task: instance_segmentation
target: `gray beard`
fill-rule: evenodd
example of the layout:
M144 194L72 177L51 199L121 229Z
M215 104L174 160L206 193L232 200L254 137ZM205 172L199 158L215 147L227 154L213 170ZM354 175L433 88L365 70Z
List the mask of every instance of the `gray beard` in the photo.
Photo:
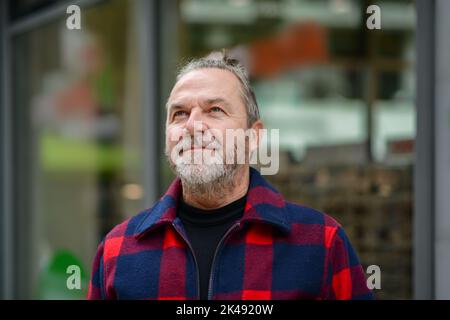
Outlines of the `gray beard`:
M207 199L214 199L218 197L223 197L224 194L235 188L235 176L240 165L234 164L183 164L175 165L169 162L172 169L181 180L183 188L190 194Z
M165 153L170 166L173 171L181 180L184 191L196 197L207 199L215 199L220 198L231 191L236 187L236 175L240 168L244 167L246 164L239 164L236 157L237 153L237 148L233 145L233 151L229 153L226 149L227 159L234 158L233 164L227 163L223 157L219 163L203 163L199 164L193 163L186 163L182 161L174 164L170 159L170 153L166 146Z

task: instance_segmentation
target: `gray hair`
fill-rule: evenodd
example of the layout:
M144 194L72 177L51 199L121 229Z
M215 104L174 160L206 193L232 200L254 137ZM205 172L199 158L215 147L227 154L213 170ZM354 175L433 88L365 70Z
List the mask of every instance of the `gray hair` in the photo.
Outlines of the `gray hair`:
M183 76L192 71L197 69L212 68L227 70L234 74L240 82L241 86L241 96L247 112L247 124L250 128L256 121L260 119L259 109L254 92L250 84L248 74L245 68L240 64L238 60L228 57L224 49L222 52L213 52L205 57L197 59L193 59L180 68L175 81L179 81Z

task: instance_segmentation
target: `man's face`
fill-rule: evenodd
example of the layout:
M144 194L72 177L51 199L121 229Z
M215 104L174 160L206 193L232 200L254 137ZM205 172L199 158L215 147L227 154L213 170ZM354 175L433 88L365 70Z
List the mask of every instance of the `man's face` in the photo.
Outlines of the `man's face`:
M246 109L242 100L239 80L230 71L214 68L206 68L192 71L183 76L175 85L169 97L167 105L166 136L166 154L171 165L183 180L196 184L201 184L214 181L236 170L237 164L226 164L224 157L229 150L234 150L236 146L226 146L226 129L247 129L247 118Z

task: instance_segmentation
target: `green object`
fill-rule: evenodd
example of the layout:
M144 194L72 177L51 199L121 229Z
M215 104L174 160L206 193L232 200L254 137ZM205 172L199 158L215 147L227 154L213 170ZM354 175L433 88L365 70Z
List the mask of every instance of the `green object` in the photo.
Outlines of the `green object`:
M95 141L89 141L71 140L47 133L41 136L40 141L40 155L42 165L45 171L60 172L74 171L91 172L96 172L99 170L117 170L123 167L124 160L121 145L115 145L101 144ZM127 161L136 161L137 157L132 154L127 154Z
M82 265L81 261L73 254L67 250L59 250L50 258L48 262L41 271L39 275L39 282L37 298L45 300L49 299L66 300L85 299L87 295L88 289L89 279L85 269ZM79 281L80 286L79 289L72 286L75 282L70 280L79 275L80 276Z

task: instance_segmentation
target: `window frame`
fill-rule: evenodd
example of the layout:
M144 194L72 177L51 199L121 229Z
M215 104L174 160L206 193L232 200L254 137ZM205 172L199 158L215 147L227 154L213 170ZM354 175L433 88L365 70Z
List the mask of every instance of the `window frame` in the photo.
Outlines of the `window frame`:
M32 298L30 279L27 274L30 251L26 249L29 239L22 240L24 234L20 224L29 219L31 210L24 210L25 206L18 206L18 202L14 192L18 186L23 184L23 177L18 177L18 165L15 161L17 157L15 145L22 143L14 138L16 128L14 122L17 117L17 111L13 110L12 103L11 44L14 38L57 19L61 19L67 15L66 10L68 5L78 5L82 9L88 9L96 5L107 2L107 0L72 0L50 4L12 20L8 15L11 1L0 1L0 68L1 72L0 89L0 211L0 299L28 299ZM143 93L143 110L144 116L142 120L144 148L144 202L147 206L157 200L158 190L159 172L158 168L159 160L158 153L160 134L158 127L158 110L159 96L157 90L158 69L157 56L154 51L157 39L157 24L153 23L158 15L157 8L157 0L136 0L139 24L138 28L140 64L144 71L140 80L146 89ZM17 242L19 229L21 240L22 246Z

